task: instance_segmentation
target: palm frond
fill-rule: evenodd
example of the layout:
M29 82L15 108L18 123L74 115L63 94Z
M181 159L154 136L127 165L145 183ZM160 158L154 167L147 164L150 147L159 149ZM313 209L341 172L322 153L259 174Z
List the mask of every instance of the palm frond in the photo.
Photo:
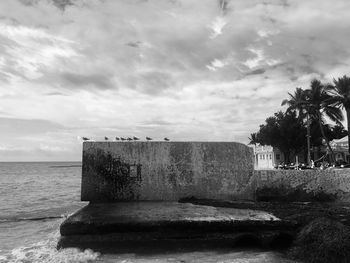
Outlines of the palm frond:
M337 107L332 106L328 106L323 109L323 110L326 116L327 116L333 121L337 123L342 123L340 122L344 120L344 117L342 111Z

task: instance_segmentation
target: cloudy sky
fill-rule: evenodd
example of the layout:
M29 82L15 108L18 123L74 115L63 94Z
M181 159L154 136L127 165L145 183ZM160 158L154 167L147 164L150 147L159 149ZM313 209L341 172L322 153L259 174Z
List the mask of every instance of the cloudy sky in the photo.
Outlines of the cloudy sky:
M156 139L168 137L174 140L216 140L248 142L248 137L269 116L281 108L280 103L296 86L307 87L312 77L327 81L350 72L350 15L350 4L349 0L299 1L275 0L234 0L228 1L204 0L0 0L0 161L71 160L81 160L81 143L77 138L82 135L99 141L105 136L150 136Z

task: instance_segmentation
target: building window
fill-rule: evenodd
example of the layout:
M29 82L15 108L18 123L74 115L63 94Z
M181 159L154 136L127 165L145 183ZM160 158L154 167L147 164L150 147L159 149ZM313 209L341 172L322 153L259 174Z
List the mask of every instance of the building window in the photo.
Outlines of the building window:
M265 154L261 155L263 156L263 160L265 160Z
M276 154L276 160L280 160L280 154Z
M269 155L271 161L272 158L272 154Z

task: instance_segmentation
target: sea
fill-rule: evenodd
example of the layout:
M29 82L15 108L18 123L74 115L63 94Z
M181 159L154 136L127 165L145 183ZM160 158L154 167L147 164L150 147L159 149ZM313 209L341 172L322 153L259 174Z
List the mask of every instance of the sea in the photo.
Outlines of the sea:
M81 171L81 163L77 162L9 162L0 164L0 262L18 262L22 263L41 262L62 262L66 263L85 262L121 262L125 263L138 262L218 262L251 263L287 263L295 262L285 258L284 253L251 248L231 249L210 249L190 251L179 248L175 250L171 249L157 250L153 253L151 248L147 253L115 253L111 251L104 253L90 249L83 250L76 248L57 249L57 243L60 237L59 226L68 216L88 204L80 201Z

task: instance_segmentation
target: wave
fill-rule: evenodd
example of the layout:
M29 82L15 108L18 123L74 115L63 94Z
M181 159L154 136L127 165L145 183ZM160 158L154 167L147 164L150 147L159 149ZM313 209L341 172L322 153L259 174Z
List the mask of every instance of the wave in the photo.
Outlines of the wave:
M59 231L55 231L54 233L50 233L47 240L38 242L27 246L18 247L11 250L5 253L0 253L0 262L25 262L32 263L30 262L55 263L83 263L92 262L98 259L101 254L90 249L83 250L76 248L69 248L61 249L57 250L56 246L60 236Z
M49 166L49 168L67 168L78 167L82 167L81 163L80 165L76 164L78 165L57 165Z
M65 218L68 216L66 215L61 215L59 216L47 216L37 217L33 217L25 218L27 217L21 218L22 217L16 218L17 217L7 218L0 218L0 223L14 222L25 221L38 221L53 220L58 219Z

